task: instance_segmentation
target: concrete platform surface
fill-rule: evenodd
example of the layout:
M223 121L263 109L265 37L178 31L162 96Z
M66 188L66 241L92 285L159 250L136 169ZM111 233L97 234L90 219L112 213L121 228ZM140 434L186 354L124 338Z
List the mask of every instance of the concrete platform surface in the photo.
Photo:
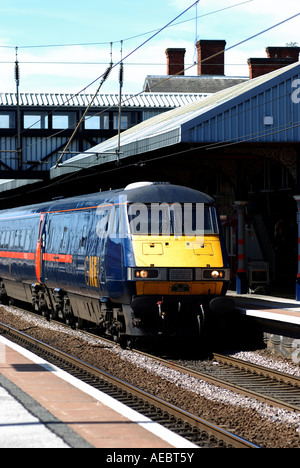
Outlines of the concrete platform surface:
M94 388L82 382L17 345L0 336L0 448L110 448L137 448L141 449L152 448L161 449L184 448L196 448L193 444Z

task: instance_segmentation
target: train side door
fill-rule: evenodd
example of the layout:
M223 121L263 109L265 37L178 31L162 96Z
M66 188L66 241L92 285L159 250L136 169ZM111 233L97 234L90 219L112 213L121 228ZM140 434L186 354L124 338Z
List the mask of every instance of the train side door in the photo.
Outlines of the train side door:
M110 211L110 215L106 240L105 257L105 265L106 283L109 294L113 297L118 298L122 297L124 292L123 290L124 274L123 270L122 249L121 222L121 212L119 204L115 204Z
M41 214L40 216L38 232L36 248L35 259L35 269L37 281L39 283L43 283L44 281L44 262L43 258L45 250L46 234L46 214Z

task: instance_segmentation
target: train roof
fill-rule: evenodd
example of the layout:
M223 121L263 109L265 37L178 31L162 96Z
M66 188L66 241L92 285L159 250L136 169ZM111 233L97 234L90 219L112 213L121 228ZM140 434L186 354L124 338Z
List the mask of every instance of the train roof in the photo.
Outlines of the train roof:
M126 197L126 203L174 203L178 202L183 203L214 203L213 198L206 194L190 188L163 182L138 182L129 185L122 189L113 190L54 200L48 202L26 206L19 207L0 211L0 216L12 212L16 213L20 216L23 214L37 214L51 212L61 212L69 210L89 208L96 208L101 204L106 204L114 203L121 195Z
M183 203L214 203L213 198L204 193L191 188L162 182L138 182L140 183L129 184L124 190L124 194L126 194L128 202L133 203L139 202L144 203L160 203L165 202L170 203L174 203L178 202Z

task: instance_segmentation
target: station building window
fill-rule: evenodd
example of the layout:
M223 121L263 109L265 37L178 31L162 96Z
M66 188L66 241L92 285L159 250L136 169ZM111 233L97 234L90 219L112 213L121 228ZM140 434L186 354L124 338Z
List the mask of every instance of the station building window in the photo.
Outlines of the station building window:
M125 114L121 114L121 123L120 128L121 130L125 130L129 128L129 117L128 113L123 113ZM119 119L119 115L116 113L114 113L113 122L113 126L114 130L118 130Z
M103 113L98 114L88 113L85 117L85 129L88 130L99 130L97 129L109 130L109 114L107 113Z
M76 113L70 113L53 113L52 118L52 128L55 129L67 129L75 126L76 122Z
M120 126L121 130L125 130L132 127L136 125L142 121L142 113L138 111L132 111L130 112L122 111L121 116L121 124ZM113 117L113 126L114 130L118 130L118 128L119 116L117 112L114 112Z
M15 113L13 112L0 112L0 128L3 129L15 128Z
M24 120L23 118L24 129L48 129L48 114L46 113L26 113L28 112L24 113Z

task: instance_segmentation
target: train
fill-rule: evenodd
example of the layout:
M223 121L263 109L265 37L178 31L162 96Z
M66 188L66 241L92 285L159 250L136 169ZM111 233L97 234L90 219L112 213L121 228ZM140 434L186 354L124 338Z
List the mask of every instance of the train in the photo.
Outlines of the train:
M199 336L214 299L225 296L230 283L230 271L216 204L209 195L193 189L165 182L134 182L121 189L53 200L43 203L0 211L0 301L5 304L9 300L15 300L31 304L34 310L50 319L59 319L78 329L91 323L100 333L128 346L139 338L174 336Z

